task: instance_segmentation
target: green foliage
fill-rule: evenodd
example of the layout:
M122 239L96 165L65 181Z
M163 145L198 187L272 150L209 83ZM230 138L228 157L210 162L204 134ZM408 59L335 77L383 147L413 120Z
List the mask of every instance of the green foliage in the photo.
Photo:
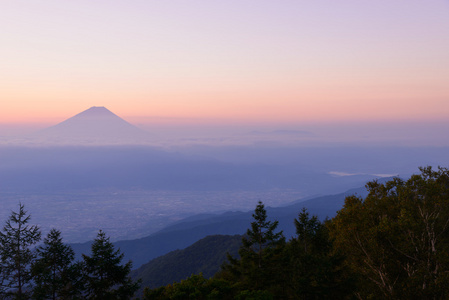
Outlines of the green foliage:
M262 290L255 290L257 291L251 290L245 290L238 293L238 295L234 298L237 300L271 300L274 298L273 297L269 292Z
M348 299L352 297L353 287L351 274L345 264L344 256L333 251L332 242L329 238L327 227L314 216L310 218L308 213L304 208L295 221L298 236L287 243L281 233L275 233L277 222L269 222L263 204L259 202L253 215L254 221L243 240L240 250L240 258L229 257L229 263L223 266L223 270L210 279L206 279L201 275L193 275L185 280L152 290L146 287L144 294L144 299L236 299L256 300L263 299L269 300L276 299Z
M263 203L260 200L252 216L254 220L251 224L251 228L247 230L246 235L242 239L243 246L241 249L240 254L242 257L248 255L250 256L254 254L257 256L257 264L259 268L262 268L263 252L266 249L274 248L279 245L285 242L282 231L275 233L275 231L278 225L278 221L268 221L266 210Z
M316 216L311 217L304 207L294 222L296 229L297 237L290 240L287 246L286 258L288 259L288 295L296 299L346 299L350 296L354 288L354 276L345 265L345 257L338 252L333 250L333 244L331 239L329 239L328 229L326 225L320 222Z
M316 216L310 217L308 212L304 207L300 213L299 212L298 219L294 219L294 223L296 230L297 237L293 241L301 247L301 251L305 253L310 253L316 250L324 250L329 248L326 229Z
M44 244L37 248L37 253L38 257L33 264L32 269L33 278L35 285L33 289L33 299L69 299L79 294L80 287L76 284L79 280L79 274L75 265L72 264L74 257L74 252L71 248L63 243L60 231L52 229L44 240Z
M213 235L200 240L185 249L173 251L158 258L152 260L138 269L131 272L131 277L135 279L142 278L142 286L145 286L154 288L166 285L186 278L193 274L197 274L202 273L205 278L209 278L219 271L221 266L226 261L226 257L227 252L237 255L241 242L241 236ZM141 295L143 288L136 293Z
M197 275L192 275L186 279L169 285L152 290L148 288L145 289L143 299L154 300L161 300L178 299L182 300L186 299L205 300L211 300L218 299L222 300L233 299L234 290L230 282L220 279L205 279L201 273Z
M348 254L349 264L360 276L359 289L359 296L363 298L414 299L447 299L449 295L449 238L449 171L443 167L435 171L430 167L420 168L421 174L413 176L406 181L396 178L383 184L374 181L367 184L369 194L365 200L353 196L346 199L345 205L332 222L332 234L338 248Z
M278 225L278 221L268 221L266 211L262 202L259 202L253 215L254 220L251 224L251 228L247 230L246 235L242 239L242 245L239 251L240 259L234 259L229 256L229 264L224 266L224 271L228 272L233 281L239 282L242 287L252 290L262 290L268 287L283 289L280 286L283 282L281 274L283 267L281 254L285 246L285 238L282 232L275 232Z
M376 181L367 183L368 196L364 199L353 196L347 197L344 206L334 219L323 222L303 209L294 221L296 236L286 242L282 232L276 232L278 221L269 221L263 203L259 202L253 214L253 222L243 238L238 257L228 256L229 262L212 278L205 278L202 273L156 289L145 288L143 299L267 299L449 299L449 170L441 167L436 171L428 167L420 168L421 174L414 175L406 181L396 178L382 184ZM1 297L8 299L27 299L31 291L34 299L130 299L139 287L139 282L133 282L130 277L131 262L122 265L123 254L117 250L101 230L92 245L92 256L83 255L83 261L73 264L73 251L63 243L59 231L53 229L34 253L31 248L40 238L39 227L28 225L30 217L20 204L18 213L13 212L0 234ZM217 254L227 248L226 243L217 237L211 237L206 244L192 250L197 255L190 256L181 251L172 252L170 258L179 257L169 269L176 269L184 259L199 267L203 261L217 260ZM34 289L30 285L30 281L35 283Z
M12 212L3 229L0 233L0 256L1 260L0 264L1 272L1 287L4 295L17 299L28 299L28 293L25 288L30 284L32 278L31 271L31 265L34 260L35 256L31 248L35 244L40 240L41 236L40 229L35 225L28 225L30 217L24 209L24 205L19 204L19 212Z
M139 287L140 283L132 281L129 275L132 265L131 261L122 266L121 262L124 256L119 250L115 250L113 245L106 236L104 232L100 230L92 246L92 255L90 256L83 254L84 268L85 295L87 299L130 299Z
M18 213L13 211L0 234L0 299L29 299L31 295L35 299L130 299L139 287L139 282L133 282L129 276L131 268L131 261L121 266L121 261L123 257L119 250L115 250L112 244L101 230L92 246L92 256L83 255L84 262L73 263L74 253L70 247L62 243L61 233L57 229L52 229L45 239L43 244L38 247L33 252L31 247L40 240L41 233L38 227L28 225L30 217L24 209L24 205L20 204Z

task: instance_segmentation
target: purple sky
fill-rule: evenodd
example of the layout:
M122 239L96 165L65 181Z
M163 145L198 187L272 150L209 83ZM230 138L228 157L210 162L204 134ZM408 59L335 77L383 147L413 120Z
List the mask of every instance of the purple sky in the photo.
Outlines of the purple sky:
M134 124L150 127L156 124L167 127L182 124L261 125L273 128L311 125L376 123L411 124L416 128L445 122L449 117L449 1L388 0L368 1L345 0L337 1L159 1L26 1L16 0L0 4L1 47L0 52L0 133L18 132L19 126L45 126L57 123L94 105L105 106Z

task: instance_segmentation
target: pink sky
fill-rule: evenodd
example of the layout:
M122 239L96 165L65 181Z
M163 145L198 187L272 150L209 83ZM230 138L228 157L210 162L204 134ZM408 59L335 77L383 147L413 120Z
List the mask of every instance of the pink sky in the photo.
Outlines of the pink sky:
M0 3L0 67L0 124L57 123L92 106L104 106L131 122L153 123L159 120L178 122L189 120L254 123L387 122L414 122L443 121L449 119L449 1L395 0L360 1L356 0L290 1L87 1L32 1L16 0Z

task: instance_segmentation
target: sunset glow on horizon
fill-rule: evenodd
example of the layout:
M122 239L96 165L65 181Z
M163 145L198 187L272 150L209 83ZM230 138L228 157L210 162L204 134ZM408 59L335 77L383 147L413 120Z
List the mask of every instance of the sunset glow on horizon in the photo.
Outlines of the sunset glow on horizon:
M269 123L371 122L424 122L449 120L449 1L399 1L383 0L368 3L354 0L332 1L188 1L113 1L18 1L0 4L0 19L2 43L0 50L0 124L52 124L60 122L92 106L104 106L129 121L143 123L172 122Z

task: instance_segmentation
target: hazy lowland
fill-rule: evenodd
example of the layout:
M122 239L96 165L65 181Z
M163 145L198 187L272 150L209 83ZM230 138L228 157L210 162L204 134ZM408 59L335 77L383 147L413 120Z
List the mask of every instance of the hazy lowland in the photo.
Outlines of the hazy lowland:
M362 131L346 127L343 135L331 127L327 133L323 128L235 128L233 132L214 131L200 132L148 131L127 122L104 107L92 107L59 124L17 137L2 137L0 148L0 219L5 220L5 226L0 234L3 279L0 293L25 295L30 287L34 296L50 294L47 283L56 281L47 276L53 261L47 259L53 251L65 259L60 275L64 283L52 292L97 298L100 293L126 293L125 300L135 295L150 299L197 298L213 296L219 299L275 299L319 297L345 299L351 296L408 299L413 295L447 297L445 281L448 220L447 199L449 152L446 139L434 139L444 128L422 128L416 134L404 131L404 135L385 131L388 127ZM117 274L111 272L106 290L93 288L103 277L94 274L103 267L98 259L105 253L111 254ZM16 255L29 266L35 287L14 278L22 273L10 255ZM25 261L14 247L16 239L23 239L25 249L38 245L36 255ZM410 283L419 281L422 288L410 287ZM110 281L120 274L121 278L115 285Z
M225 134L219 131L215 136L210 134L161 135L156 129L152 132L135 127L104 108L94 107L60 124L25 136L15 137L3 137L0 149L0 194L2 205L0 219L4 219L22 202L45 233L54 227L59 228L67 242L82 242L91 240L99 229L104 229L113 240L133 239L147 236L180 219L197 214L252 210L259 200L272 207L283 206L299 200L309 199L315 196L341 193L349 189L362 187L370 179L399 175L404 178L416 172L418 166L445 166L449 164L448 148L444 145L411 145L406 143L413 135L402 137L404 146L384 141L383 145L350 141L333 136L330 128L326 142L311 130L287 129L243 129Z

